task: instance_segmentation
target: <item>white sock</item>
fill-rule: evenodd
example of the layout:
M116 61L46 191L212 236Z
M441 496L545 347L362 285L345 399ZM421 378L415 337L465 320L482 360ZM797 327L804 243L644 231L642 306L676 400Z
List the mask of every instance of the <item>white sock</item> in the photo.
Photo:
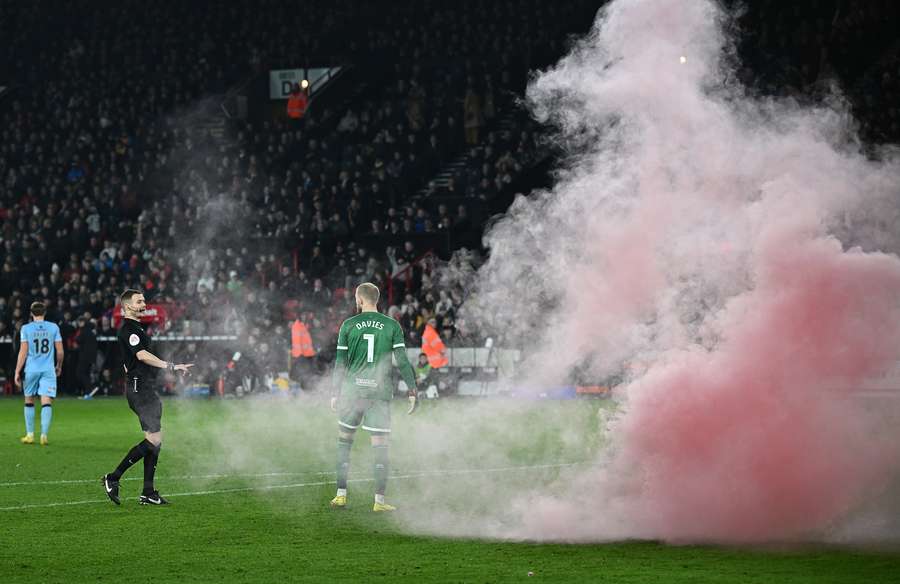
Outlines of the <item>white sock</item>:
M347 496L347 489L343 489L339 488L338 487L336 495L339 496Z
M385 504L384 494L375 494L375 503L380 504Z

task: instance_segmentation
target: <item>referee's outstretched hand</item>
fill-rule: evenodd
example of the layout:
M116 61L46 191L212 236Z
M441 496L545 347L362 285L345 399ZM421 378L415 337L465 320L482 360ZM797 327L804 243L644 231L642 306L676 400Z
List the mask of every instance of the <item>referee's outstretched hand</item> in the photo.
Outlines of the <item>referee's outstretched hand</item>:
M190 368L194 366L193 362L188 364L177 364L173 367L175 371L181 371L183 376L190 375Z

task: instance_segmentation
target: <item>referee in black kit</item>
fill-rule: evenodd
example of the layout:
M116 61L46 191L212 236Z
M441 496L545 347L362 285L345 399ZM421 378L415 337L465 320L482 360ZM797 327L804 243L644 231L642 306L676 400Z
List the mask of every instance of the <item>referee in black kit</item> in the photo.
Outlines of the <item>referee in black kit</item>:
M145 439L132 448L114 471L101 477L107 495L116 505L120 505L119 484L121 476L133 465L143 458L144 464L144 478L143 489L139 502L143 505L165 505L169 503L154 489L154 476L162 441L161 425L162 403L155 390L156 368L187 373L194 364L179 364L163 361L150 352L150 339L140 324L139 319L146 308L145 298L139 290L127 289L120 298L125 317L117 333L118 342L122 350L126 375L126 394L129 407L137 414Z

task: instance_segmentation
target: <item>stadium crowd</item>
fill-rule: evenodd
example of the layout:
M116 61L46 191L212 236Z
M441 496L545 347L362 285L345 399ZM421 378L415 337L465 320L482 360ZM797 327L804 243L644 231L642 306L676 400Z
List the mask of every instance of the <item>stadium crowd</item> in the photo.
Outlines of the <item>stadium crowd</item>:
M449 343L456 332L454 309L461 301L461 289L435 287L429 276L437 240L445 252L478 238L484 210L476 204L500 193L529 161L536 142L534 131L500 131L492 121L523 89L527 70L560 54L572 21L587 25L597 2L580 1L561 7L533 2L469 3L472 12L432 1L363 8L352 2L312 4L286 20L278 4L235 4L225 11L209 11L195 2L161 14L160 8L128 1L106 7L78 1L49 12L37 4L0 3L5 51L0 76L20 83L0 111L0 225L2 241L0 300L0 337L14 338L32 299L46 300L50 319L61 322L71 362L77 362L82 335L111 336L116 295L127 286L141 288L150 302L169 309L168 332L192 335L231 334L254 353L285 355L291 322L303 318L319 351L332 345L338 323L353 310L347 290L362 280L376 281L389 295L389 311L404 323L414 347L432 317ZM339 55L379 65L361 97L337 113L329 102L314 103L302 120L234 121L220 139L193 125L192 105L205 96L220 93L253 74L289 62L297 55ZM471 147L478 147L477 163L455 178L444 196L414 196L445 163ZM101 372L116 359L100 346Z
M451 5L434 0L362 4L345 0L305 3L302 12L285 10L280 2L231 3L222 11L201 2L164 7L132 0L114 3L79 0L46 10L47 2L0 2L0 82L15 87L0 103L0 338L14 340L32 299L47 302L49 320L59 321L68 350L62 390L112 389L119 374L111 344L95 340L114 336L116 296L126 287L143 289L149 302L168 311L167 324L155 333L232 336L238 339L224 344L181 343L182 360L198 359L201 378L215 380L241 360L269 373L289 366L293 322L301 321L310 333L319 370L332 358L337 325L353 311L352 287L372 280L384 291L386 310L403 324L409 346L418 346L430 320L448 345L479 343L456 315L465 290L440 282L433 271L455 248L477 248L493 201L515 189L517 179L548 156L539 127L518 104L530 70L547 65L566 51L569 34L584 32L602 2L468 1ZM767 0L743 15L745 80L764 94L810 95L835 75L846 86L869 139L884 142L898 140L898 9L891 1L809 0L788 5ZM346 104L314 99L301 120L284 116L229 121L222 137L197 123L202 101L269 69L294 65L298 54L307 62L357 62L358 92ZM453 160L461 160L442 187L432 179ZM1 365L8 379L12 363L9 353Z

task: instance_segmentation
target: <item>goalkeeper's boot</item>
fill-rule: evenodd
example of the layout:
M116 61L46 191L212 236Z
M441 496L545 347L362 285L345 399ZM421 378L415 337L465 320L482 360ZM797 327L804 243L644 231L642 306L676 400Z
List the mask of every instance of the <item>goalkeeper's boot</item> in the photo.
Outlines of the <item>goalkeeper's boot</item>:
M41 446L45 446L49 445L49 442L48 437L45 433L40 436L40 444Z
M155 489L154 491L147 492L141 495L139 501L140 505L169 505L168 501L161 496Z
M34 437L33 433L29 433L24 436L25 437L20 438L20 442L23 444L34 444Z
M106 493L110 500L117 505L120 505L119 492L119 482L111 479L108 475L104 475L101 479Z
M375 502L373 508L373 512L391 512L396 511L396 507L386 503L381 503Z
M345 509L347 506L347 499L346 495L338 495L333 498L330 502L330 507L337 509Z

